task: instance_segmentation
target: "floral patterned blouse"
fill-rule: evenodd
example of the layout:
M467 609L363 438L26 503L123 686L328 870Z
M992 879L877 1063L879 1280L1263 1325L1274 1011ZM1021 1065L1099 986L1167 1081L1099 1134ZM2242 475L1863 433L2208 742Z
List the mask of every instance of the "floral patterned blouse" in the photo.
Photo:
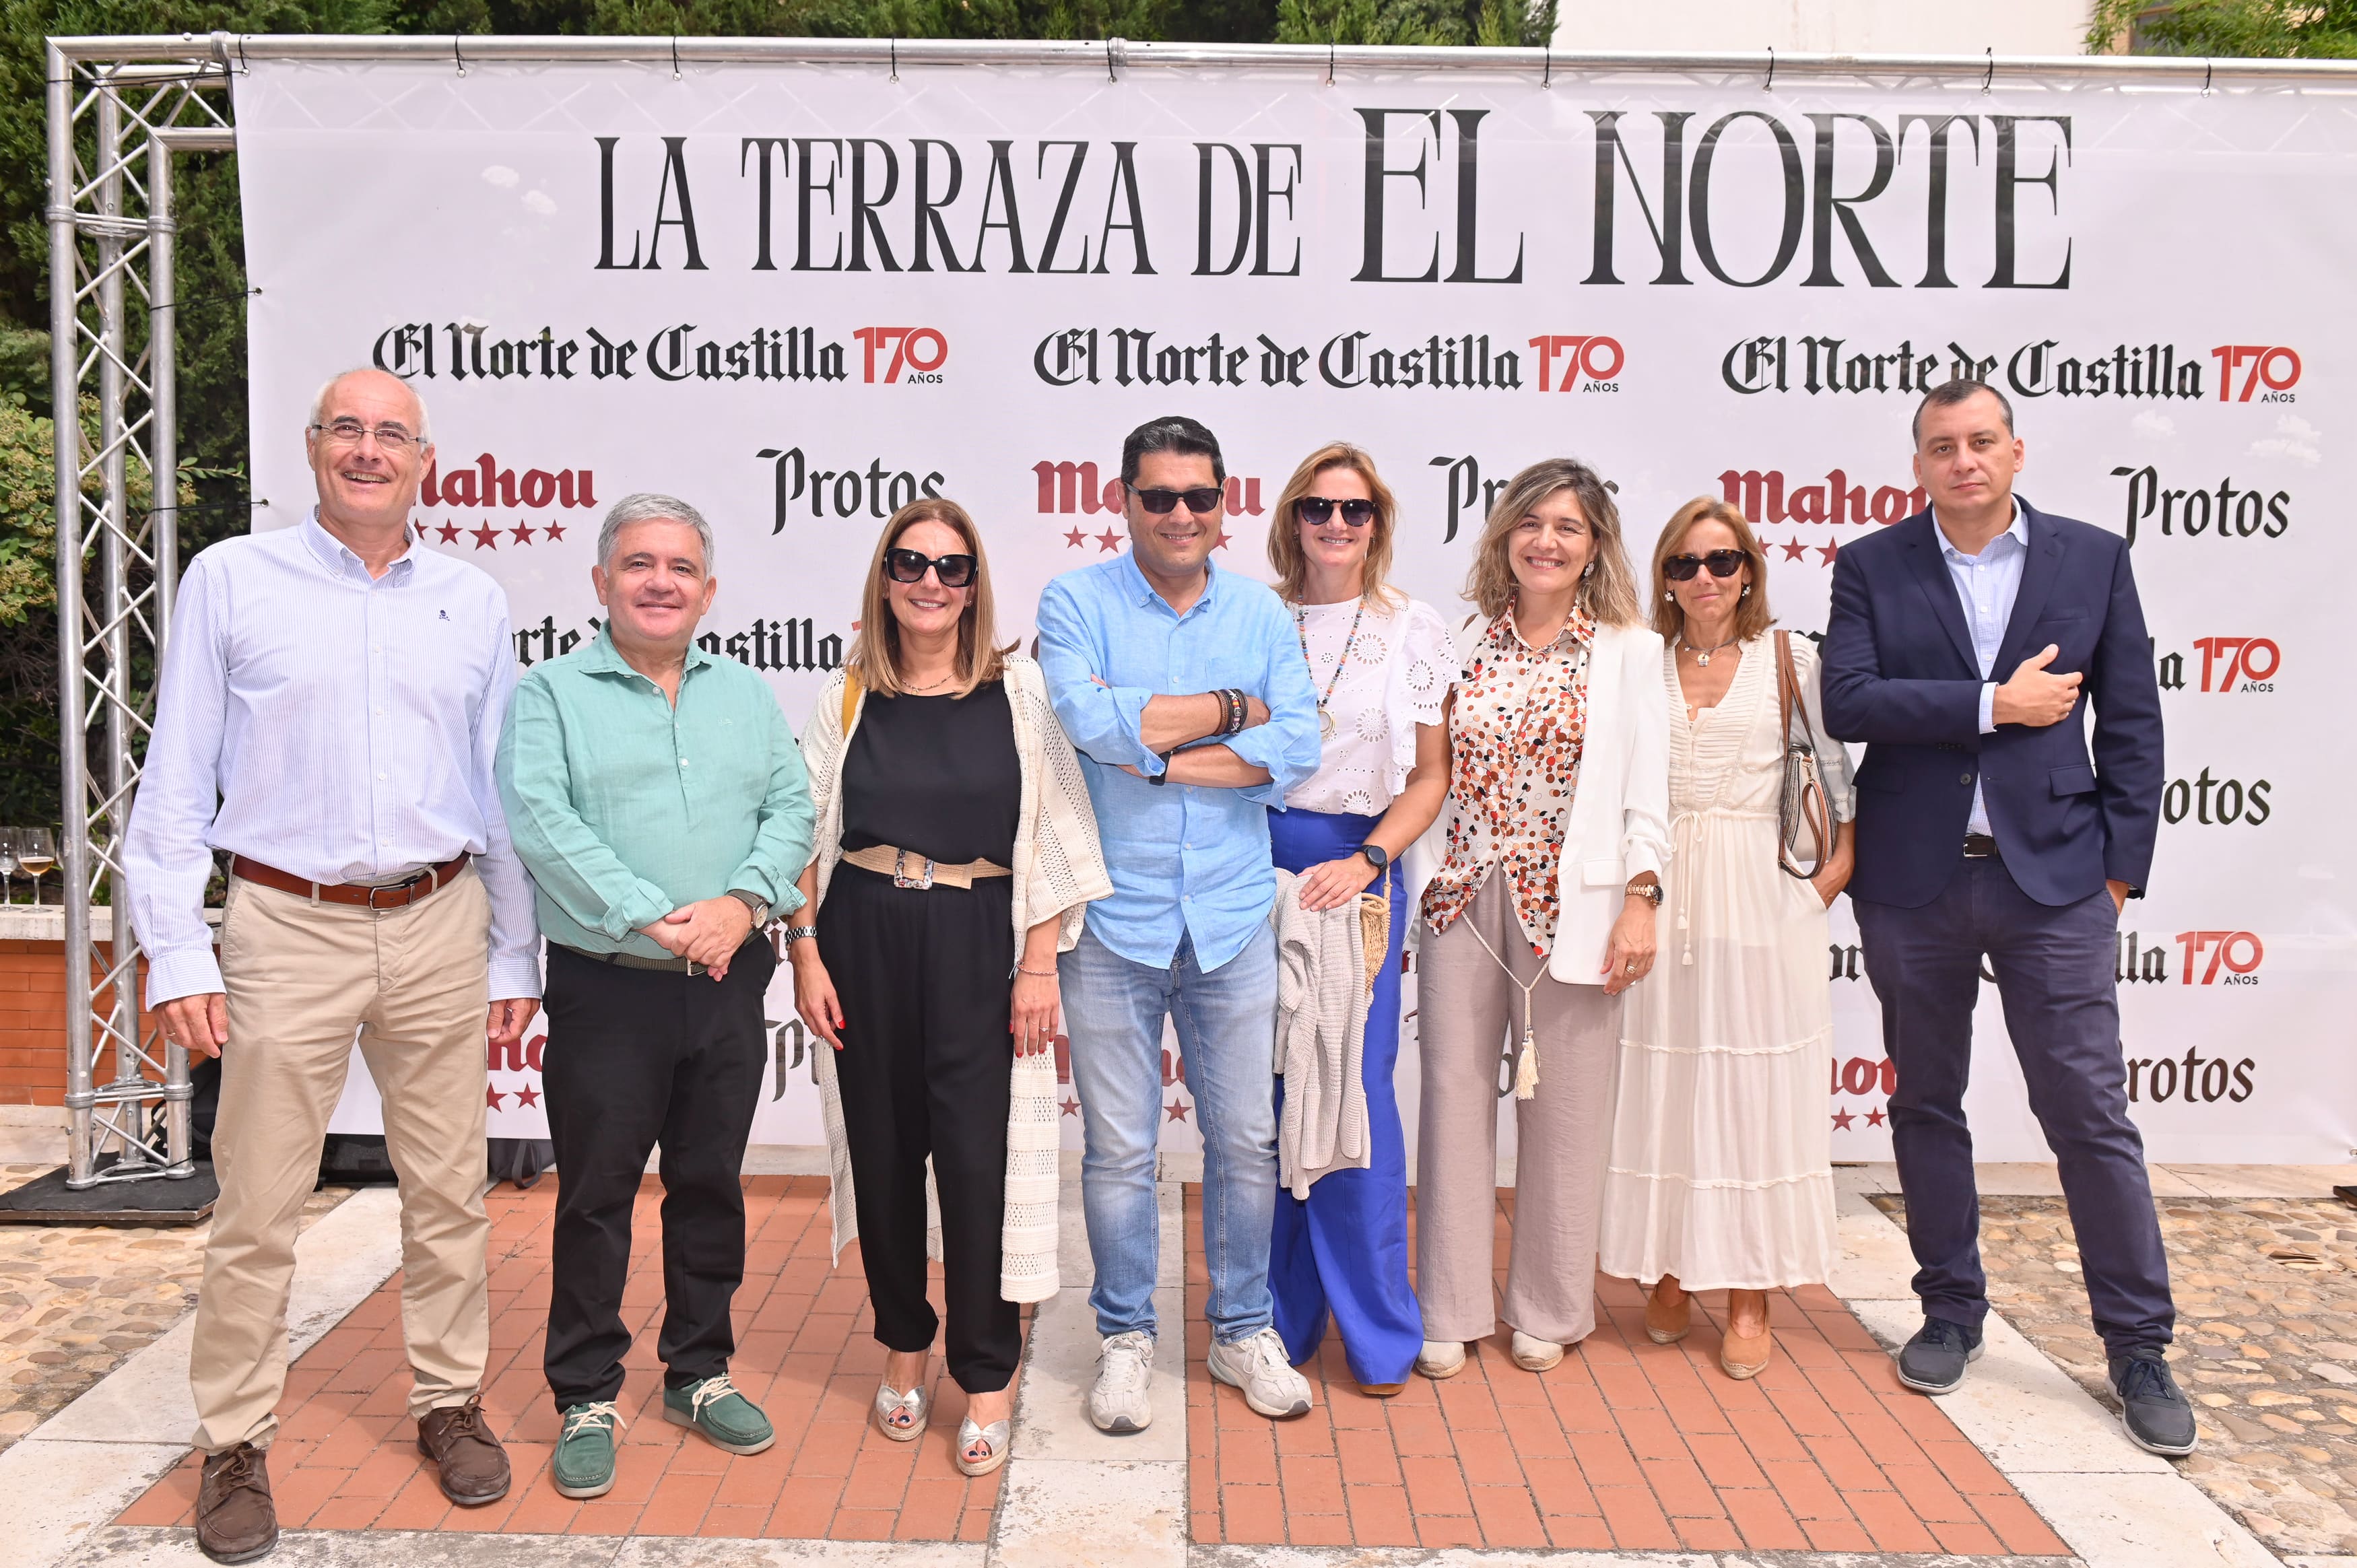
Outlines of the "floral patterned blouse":
M1458 682L1450 719L1451 783L1444 864L1425 891L1421 914L1435 934L1446 929L1469 908L1493 869L1502 866L1511 882L1519 924L1534 952L1544 956L1552 942L1558 911L1557 875L1566 819L1577 783L1588 703L1587 658L1596 628L1593 618L1576 608L1556 639L1544 649L1534 649L1522 639L1510 608L1489 626L1469 650Z

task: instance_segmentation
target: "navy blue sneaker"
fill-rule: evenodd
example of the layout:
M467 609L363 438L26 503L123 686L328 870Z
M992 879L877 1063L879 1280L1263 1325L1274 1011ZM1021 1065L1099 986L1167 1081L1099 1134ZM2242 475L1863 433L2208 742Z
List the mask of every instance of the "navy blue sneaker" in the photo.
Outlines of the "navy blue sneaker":
M2123 1423L2131 1441L2147 1451L2169 1457L2190 1454L2199 1444L2194 1417L2188 1397L2177 1387L2159 1347L2146 1347L2109 1360L2110 1381L2122 1402Z
M1984 1354L1982 1330L1941 1318L1927 1316L1921 1328L1899 1352L1895 1361L1900 1382L1916 1391L1936 1395L1952 1391L1962 1384L1968 1363Z

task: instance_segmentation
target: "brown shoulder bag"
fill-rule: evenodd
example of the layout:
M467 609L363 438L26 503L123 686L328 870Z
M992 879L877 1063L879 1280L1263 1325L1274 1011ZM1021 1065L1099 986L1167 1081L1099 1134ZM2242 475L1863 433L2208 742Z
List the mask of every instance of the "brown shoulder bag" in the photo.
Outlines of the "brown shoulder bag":
M1829 858L1834 840L1827 801L1810 725L1791 650L1790 632L1778 629L1774 634L1784 759L1780 799L1780 865L1786 874L1802 880L1813 878Z

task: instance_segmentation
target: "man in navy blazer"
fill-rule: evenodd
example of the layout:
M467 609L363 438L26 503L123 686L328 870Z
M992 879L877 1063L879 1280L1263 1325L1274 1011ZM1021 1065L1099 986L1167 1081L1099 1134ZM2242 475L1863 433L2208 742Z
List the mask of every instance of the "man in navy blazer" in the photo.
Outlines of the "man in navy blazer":
M1857 785L1857 870L1849 887L1897 1079L1889 1113L1925 1324L1898 1358L1900 1380L1928 1394L1953 1391L1979 1352L1986 1303L1969 1131L1962 1110L1984 954L1991 965L2032 1108L2058 1160L2092 1306L2131 1439L2156 1453L2184 1455L2196 1445L2191 1411L2163 1360L2175 1316L2139 1133L2128 1115L2115 975L2118 909L2141 893L2153 854L2164 779L2161 715L2154 665L2125 542L2086 523L2045 513L2012 495L2025 453L2003 395L1980 382L1955 381L1932 390L1916 413L1914 470L1932 508L1839 553L1823 656L1823 699L1829 733L1867 746Z

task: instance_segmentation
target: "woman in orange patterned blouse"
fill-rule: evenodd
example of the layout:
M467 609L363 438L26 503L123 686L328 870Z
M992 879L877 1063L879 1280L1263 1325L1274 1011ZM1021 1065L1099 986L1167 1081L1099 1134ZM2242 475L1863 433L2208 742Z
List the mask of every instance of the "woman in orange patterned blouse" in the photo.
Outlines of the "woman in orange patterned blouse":
M1480 607L1458 638L1465 662L1447 705L1451 774L1444 864L1424 893L1418 1005L1422 1083L1419 1131L1417 1287L1426 1339L1417 1369L1437 1379L1463 1369L1467 1343L1491 1336L1496 1113L1501 1070L1512 1071L1517 1117L1517 1182L1512 1245L1503 1306L1517 1365L1543 1372L1595 1327L1593 1271L1623 992L1651 967L1667 836L1667 712L1660 636L1644 627L1612 497L1589 467L1554 458L1516 474L1488 517L1465 595Z

